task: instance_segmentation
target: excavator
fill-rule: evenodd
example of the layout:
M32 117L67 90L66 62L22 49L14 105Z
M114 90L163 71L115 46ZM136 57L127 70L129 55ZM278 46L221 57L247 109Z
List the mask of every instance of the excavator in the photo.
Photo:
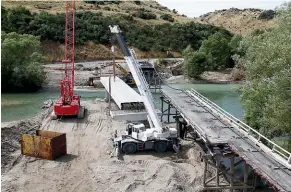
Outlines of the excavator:
M125 69L119 64L116 64L116 67L124 74L124 78L121 79L130 86L133 87L131 86L135 86L135 82L130 72L129 72Z
M125 69L119 64L114 65L122 72L124 76L121 79L127 84L132 87L136 86L135 85L135 82L133 78L132 77L131 73L129 72ZM89 77L88 86L94 87L95 83L94 85L94 79L98 79L98 77Z
M58 100L54 104L54 110L51 119L56 119L62 116L76 116L79 118L84 118L85 112L85 108L80 105L80 95L74 94L74 81L75 59L75 1L66 1L66 17L65 40L65 57L62 61L65 65L64 76L63 80L59 83L60 89L60 96Z
M145 128L145 124L139 122L133 123L129 123L126 128L125 132L120 136L118 136L116 131L113 140L113 144L115 148L115 152L117 156L122 152L126 154L133 154L139 151L150 150L154 150L158 152L164 152L168 150L168 149L172 149L178 153L179 152L180 144L178 137L177 128L172 128L162 125L156 112L156 108L153 99L152 95L150 91L146 80L144 76L140 66L137 61L132 50L129 50L125 42L120 29L118 25L113 26L109 26L111 33L115 35L121 49L124 55L124 58L128 66L136 84L139 92L141 96L145 107L147 112L147 117L150 127Z

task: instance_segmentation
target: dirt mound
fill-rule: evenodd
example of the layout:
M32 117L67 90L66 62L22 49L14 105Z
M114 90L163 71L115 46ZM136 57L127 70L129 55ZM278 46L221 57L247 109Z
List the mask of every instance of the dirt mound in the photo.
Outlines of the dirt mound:
M9 170L16 164L20 157L20 154L15 152L20 150L21 146L21 133L24 133L30 130L35 130L40 128L43 118L47 116L47 114L52 110L50 109L46 109L43 113L36 117L32 119L23 121L13 122L1 126L1 164L2 174Z

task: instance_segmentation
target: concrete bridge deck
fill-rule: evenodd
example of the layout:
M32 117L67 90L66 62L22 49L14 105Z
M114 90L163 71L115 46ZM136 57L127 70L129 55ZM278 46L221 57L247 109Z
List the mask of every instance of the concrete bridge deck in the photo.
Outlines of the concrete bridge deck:
M100 80L103 86L104 86L108 93L111 92L111 96L119 108L119 109L124 110L124 109L137 106L137 107L143 105L143 101L141 96L134 90L122 80L118 77L116 75L115 80L112 76L110 81L111 83L111 87L110 89L109 82L109 78L111 77L101 77Z
M229 146L230 150L244 159L247 164L252 167L257 174L264 178L278 191L291 191L291 176L290 153L276 145L260 134L226 112L219 108L194 90L190 91L185 91L167 88L163 88L162 91L163 97L178 111L180 115L194 130L209 148L221 145L225 145ZM265 146L262 142L269 144Z

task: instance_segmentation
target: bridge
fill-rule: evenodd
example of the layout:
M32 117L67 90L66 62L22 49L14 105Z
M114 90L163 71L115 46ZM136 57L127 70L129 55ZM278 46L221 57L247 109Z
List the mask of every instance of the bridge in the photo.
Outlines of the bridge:
M162 116L166 115L172 115L176 117L178 130L183 130L183 125L192 128L192 134L194 138L202 143L207 149L207 154L202 157L205 163L203 186L205 190L211 190L230 189L231 191L238 189L245 191L255 188L257 182L257 176L264 178L275 191L291 191L291 155L290 153L238 119L234 117L193 89L187 91L171 88L162 88ZM207 170L210 166L216 171L216 175L207 180ZM236 168L240 163L242 166L243 178L238 178ZM230 165L227 169L221 167L221 161L227 159ZM256 173L251 182L249 176L250 168ZM222 175L227 175L229 182L223 183ZM174 108L177 113L171 114L170 108ZM169 105L164 109L164 103Z

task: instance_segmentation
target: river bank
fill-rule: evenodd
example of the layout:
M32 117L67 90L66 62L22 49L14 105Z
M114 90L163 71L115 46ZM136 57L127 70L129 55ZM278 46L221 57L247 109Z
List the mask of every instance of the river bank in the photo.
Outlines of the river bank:
M200 79L189 79L182 75L183 59L179 58L172 58L170 59L163 59L163 68L159 70L164 82L169 84L196 83L202 84L200 83L224 84L243 83L240 81L234 81L232 74L232 69L228 69L223 71L207 71L200 75ZM106 76L113 75L112 61L108 60L104 61L86 62L80 63L76 63L75 68L75 86L87 86L90 77L93 77L97 80L94 80L95 86L101 88L102 86L98 79L99 76ZM49 64L44 66L45 71L47 74L47 83L44 87L57 87L59 83L63 78L64 74L64 64ZM116 63L123 67L124 69L129 70L126 63L122 60L116 60ZM148 61L156 66L160 59L150 59L148 60L142 60L144 61ZM116 75L120 76L124 75L120 70L116 69ZM178 66L179 68L179 73L176 72Z

